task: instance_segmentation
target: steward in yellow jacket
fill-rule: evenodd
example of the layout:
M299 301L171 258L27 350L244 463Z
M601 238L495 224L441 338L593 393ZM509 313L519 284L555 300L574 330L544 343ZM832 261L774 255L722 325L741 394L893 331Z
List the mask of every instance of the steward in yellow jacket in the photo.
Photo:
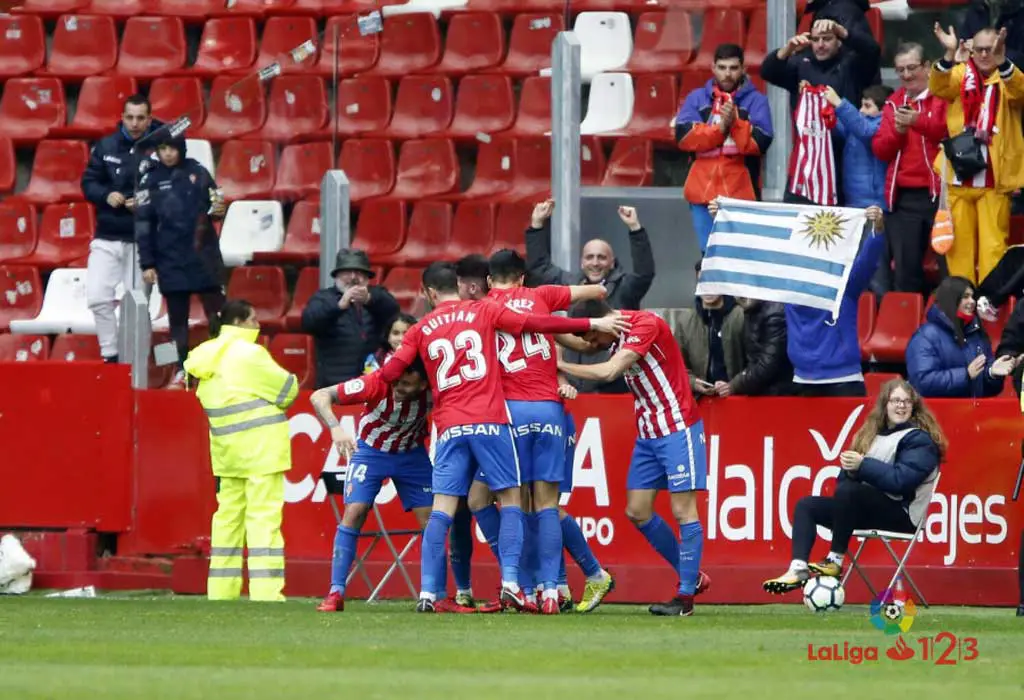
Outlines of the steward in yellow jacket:
M219 335L193 349L184 363L185 372L201 381L196 394L209 420L212 470L217 480L218 508L212 522L208 598L212 600L238 599L242 590L242 549L248 546L249 594L253 601L284 601L284 543L281 529L284 500L284 473L292 467L288 420L284 410L294 402L299 389L296 377L280 367L257 341L260 327L253 306L244 300L228 300L220 312L221 327Z

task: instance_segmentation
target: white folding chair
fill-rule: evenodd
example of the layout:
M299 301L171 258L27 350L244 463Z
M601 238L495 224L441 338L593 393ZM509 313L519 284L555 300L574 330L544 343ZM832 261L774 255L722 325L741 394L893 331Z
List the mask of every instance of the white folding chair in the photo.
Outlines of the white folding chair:
M385 524L377 504L373 502L372 509L377 525L377 530L362 529L359 538L370 538L370 544L362 554L357 557L346 581L346 586L358 572L371 592L367 599L370 604L376 602L379 595L396 570L402 575L412 598L418 598L418 589L414 585L405 565L404 558L419 539L422 530L410 529L388 530ZM385 542L394 560L375 587L364 565L377 544L381 539ZM343 499L345 484L345 472L330 472L324 471L320 476L324 483L332 510L338 525L342 524L342 512L337 503L338 496ZM392 537L409 537L408 541L400 552L396 547Z
M855 570L871 592L873 599L878 597L878 592L860 566L858 560L868 540L878 540L884 545L897 567L885 590L891 591L898 580L902 578L910 586L916 597L916 602L925 607L929 607L925 598L906 569L906 565L914 546L923 535L924 526L927 520L927 508L914 534L874 529L854 530L853 536L862 540L851 560L851 565L844 575L842 581L843 587ZM893 541L903 542L906 546L902 557L898 556L892 545ZM940 474L936 474L933 484L932 499L937 491Z
M238 267L250 262L256 252L277 252L283 247L285 231L283 210L280 202L269 200L245 200L233 202L229 207L224 222L220 239L220 248L225 265L229 267Z
M633 116L634 102L634 86L630 73L603 73L595 76L592 82L587 105L586 115L580 126L580 134L587 135L620 131L626 128Z

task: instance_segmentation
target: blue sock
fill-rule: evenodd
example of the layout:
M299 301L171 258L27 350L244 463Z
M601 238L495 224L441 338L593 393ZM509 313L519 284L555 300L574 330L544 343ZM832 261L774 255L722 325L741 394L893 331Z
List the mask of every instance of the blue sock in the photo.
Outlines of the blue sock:
M559 577L559 562L564 561L562 550L562 531L559 519L559 512L557 508L548 508L536 513L538 542L537 547L539 568L538 579L545 589L556 589Z
M678 593L682 595L690 596L694 595L698 577L704 539L704 533L700 521L696 521L680 525L680 543L678 565L679 584Z
M537 584L538 558L538 527L537 514L533 513L524 514L524 532L521 556L517 582L526 595L534 593Z
M339 525L336 531L333 548L331 571L331 585L330 592L337 592L344 596L346 588L346 581L357 551L357 542L360 530Z
M449 529L453 519L442 511L432 511L423 532L421 550L421 591L436 594L441 586L445 585L447 572L446 551L446 543Z
M496 560L500 562L499 545L499 536L501 516L497 508L493 503L484 508L473 512L474 517L494 555Z
M560 554L559 561L558 586L567 586L567 573L564 555Z
M601 570L600 564L594 555L576 520L568 515L560 520L563 544L569 553L587 577L597 576ZM564 570L564 559L562 566Z
M680 559L679 544L672 530L659 515L655 514L648 522L638 527L640 531L660 556L668 562L673 569L678 569Z
M500 512L500 523L499 538L500 562L503 581L517 582L523 545L525 515L518 506L504 506Z
M471 586L471 561L473 549L472 516L468 509L463 509L456 512L453 522L449 544L452 573L458 590L469 590Z

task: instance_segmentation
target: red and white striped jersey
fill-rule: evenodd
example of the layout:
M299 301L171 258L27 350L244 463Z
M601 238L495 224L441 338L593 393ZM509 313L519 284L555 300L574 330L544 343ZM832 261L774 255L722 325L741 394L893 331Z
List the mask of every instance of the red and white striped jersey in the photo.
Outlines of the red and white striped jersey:
M792 155L790 179L790 192L806 198L819 205L834 206L838 204L838 194L836 162L831 125L826 122L825 113L832 110L824 95L824 88L813 87L802 90L794 116L797 139Z
M428 393L424 392L416 398L405 401L396 401L391 387L381 380L379 373L373 373L339 384L337 390L339 403L343 405L366 404L358 423L358 438L369 446L387 453L402 453L424 445L427 434Z
M680 347L667 323L655 314L645 311L621 311L632 326L628 333L621 336L611 348L612 354L622 350L630 350L640 355L640 359L624 373L624 379L633 394L638 433L641 439L661 438L685 429L700 420L698 409L690 388L688 375Z

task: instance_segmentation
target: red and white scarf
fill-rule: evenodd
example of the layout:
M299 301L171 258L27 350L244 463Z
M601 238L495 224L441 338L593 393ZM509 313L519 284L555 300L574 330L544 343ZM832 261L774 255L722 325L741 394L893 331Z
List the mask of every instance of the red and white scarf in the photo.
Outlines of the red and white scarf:
M994 130L998 108L999 94L999 83L985 85L985 79L971 59L965 64L966 70L961 86L961 94L965 128L974 127L977 138L986 144L990 144Z
M720 90L716 84L713 89L710 117L707 123L712 126L716 126L722 122L721 112L724 105L731 102L736 109L733 94ZM725 155L740 155L739 150L731 134L727 134L722 147L698 153L697 158L715 158Z
M838 191L836 171L836 161L833 147L832 130L836 124L835 110L824 97L825 87L812 87L802 89L795 115L797 138L790 192L808 199L820 205L833 206L838 205Z

